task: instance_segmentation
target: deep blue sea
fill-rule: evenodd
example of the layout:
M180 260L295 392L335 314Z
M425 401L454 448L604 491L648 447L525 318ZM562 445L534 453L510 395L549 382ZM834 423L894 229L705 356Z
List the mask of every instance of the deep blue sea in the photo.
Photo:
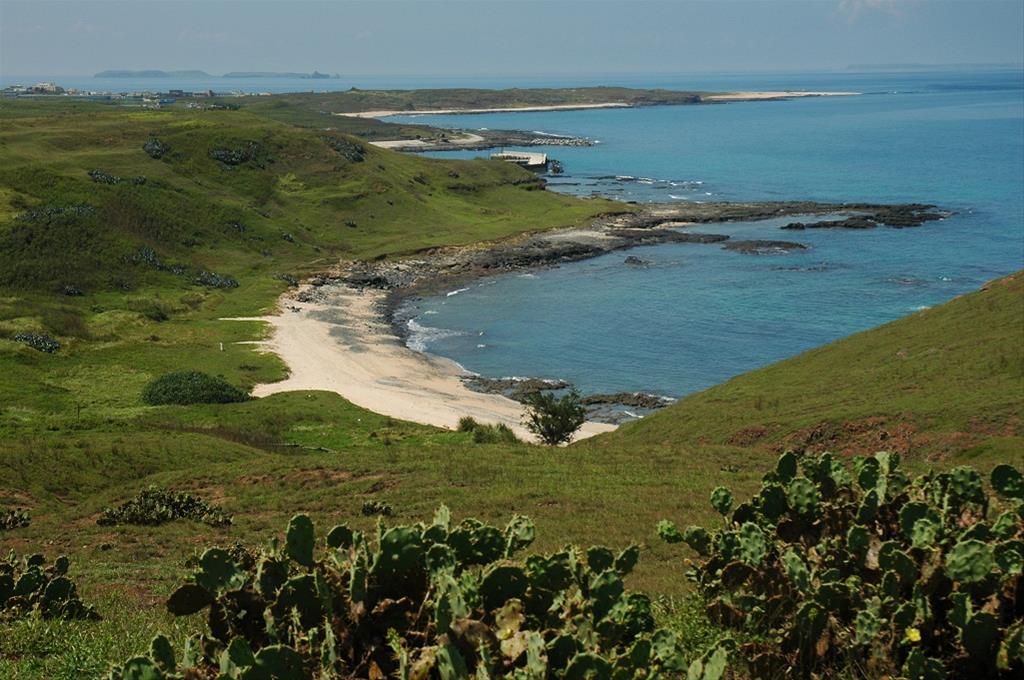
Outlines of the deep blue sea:
M566 168L566 174L550 180L552 189L583 195L599 194L636 201L784 200L928 202L956 212L952 217L914 229L779 231L786 220L706 226L701 230L738 237L795 240L811 246L807 251L784 255L751 256L722 250L718 245L674 244L643 248L527 274L513 274L480 281L464 290L410 303L412 346L454 359L468 369L489 376L536 376L569 379L587 393L642 390L678 397L714 385L730 377L942 302L1024 266L1024 78L1020 71L940 73L798 74L639 79L627 84L710 90L800 89L858 91L862 96L696 106L401 118L445 127L522 129L587 137L601 142L590 148L547 148ZM623 265L627 253L652 262L646 269Z

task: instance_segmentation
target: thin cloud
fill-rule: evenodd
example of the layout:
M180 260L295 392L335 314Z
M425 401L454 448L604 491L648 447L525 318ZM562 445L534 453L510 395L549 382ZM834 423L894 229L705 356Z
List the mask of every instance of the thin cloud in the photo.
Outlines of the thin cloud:
M839 0L838 11L849 20L854 21L864 14L869 13L882 13L898 18L902 18L913 3L914 5L914 0Z

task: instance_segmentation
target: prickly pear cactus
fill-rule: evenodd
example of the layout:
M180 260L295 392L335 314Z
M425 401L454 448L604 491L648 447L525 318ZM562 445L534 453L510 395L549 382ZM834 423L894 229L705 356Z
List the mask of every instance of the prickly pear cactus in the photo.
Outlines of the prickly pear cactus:
M198 497L191 494L171 491L152 486L143 490L135 497L115 508L106 508L97 520L97 524L104 526L127 524L153 526L180 519L189 519L217 527L230 526L233 518L219 507L208 504Z
M625 589L624 580L638 561L635 546L617 553L599 546L584 550L574 547L517 560L516 555L531 544L536 530L527 518L516 515L504 529L470 519L455 524L446 508L439 509L432 523L385 527L381 521L373 539L342 525L318 538L311 518L300 514L290 521L282 548L273 543L251 564L240 564L228 551L212 547L203 553L192 576L171 595L166 606L174 616L206 612L206 633L191 640L186 650L172 650L166 639L158 636L148 654L133 658L110 671L109 679L197 677L246 678L468 678L630 678L683 673L688 669L674 635L656 628L648 597ZM700 660L703 679L716 680L723 674L728 650L721 649ZM751 561L765 550L765 537L751 534L744 545Z
M0 511L0 531L16 529L29 526L30 522L30 515L26 510L19 508Z
M68 558L64 556L58 557L51 566L46 565L44 557L38 554L26 556L19 560L13 552L4 560L0 560L0 620L16 619L35 614L45 619L100 619L95 611L80 601L75 583L67 576L70 565Z
M994 495L989 494L981 474L967 466L910 479L900 470L898 456L887 453L854 459L851 471L829 453L801 458L788 452L764 479L760 492L728 513L730 494L720 487L712 493L711 507L727 516L724 528L710 531L695 526L681 531L668 521L659 522L658 533L668 542L685 542L700 558L688 574L706 599L708 615L719 624L741 630L750 641L735 653L752 677L825 677L857 667L872 677L939 678L1024 678L1024 476L1010 465L995 466L988 481Z

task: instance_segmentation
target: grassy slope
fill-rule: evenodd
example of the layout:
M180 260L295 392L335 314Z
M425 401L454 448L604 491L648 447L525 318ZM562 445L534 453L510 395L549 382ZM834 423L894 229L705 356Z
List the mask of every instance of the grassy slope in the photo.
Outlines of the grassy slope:
M472 443L469 435L399 422L364 411L329 393L291 393L236 405L147 408L137 398L148 378L175 367L199 368L244 385L282 374L278 361L231 342L259 336L259 325L219 322L218 317L267 310L284 287L274 273L300 274L340 257L369 257L452 241L470 241L578 221L609 204L570 200L508 183L529 176L494 163L442 163L369 149L364 163L343 163L314 133L268 123L241 112L115 112L99 109L42 117L4 108L0 148L0 239L12 239L12 215L38 203L87 201L99 207L102 221L47 226L48 248L22 242L17 261L0 262L0 273L25 260L32 264L0 291L0 334L31 328L58 334L66 348L47 356L0 338L0 506L27 505L34 515L31 527L0 534L0 548L70 555L85 598L97 604L106 620L94 624L25 622L0 625L0 678L81 677L144 648L157 628L180 638L201 625L194 617L171 622L160 605L185 570L183 561L206 544L260 543L298 511L309 511L322 528L343 520L367 529L373 521L358 514L364 500L390 502L404 521L422 518L443 501L457 513L501 521L520 511L537 519L541 548L569 542L645 545L635 585L655 593L682 594L678 550L659 544L651 529L665 515L683 523L711 521L706 499L712 487L725 483L741 493L755 485L768 464L765 450L786 434L826 417L857 418L874 411L936 413L935 427L954 427L980 410L1008 418L1019 411L1021 354L1019 280L747 376L688 400L660 416L568 450ZM96 513L152 483L196 491L237 515L234 527L219 530L184 522L155 528L96 527ZM144 243L167 261L212 268L240 279L238 290L206 290L176 276L120 261ZM210 146L258 139L276 161L266 167L226 170L206 157ZM61 251L83 226L104 237L96 263L82 269ZM987 465L1021 442L1011 437L949 457ZM751 447L727 443L736 430L765 422L767 412L780 428ZM84 176L93 167L126 177L142 173L150 179L144 187L97 185ZM155 162L139 150L154 131L181 155ZM80 284L87 295L67 298L54 292L65 283ZM956 390L944 387L941 375L960 375ZM245 221L245 233L223 227L236 217ZM985 350L971 351L966 339L981 337ZM920 391L903 396L909 375ZM902 367L888 366L903 348ZM154 305L170 317L154 321Z

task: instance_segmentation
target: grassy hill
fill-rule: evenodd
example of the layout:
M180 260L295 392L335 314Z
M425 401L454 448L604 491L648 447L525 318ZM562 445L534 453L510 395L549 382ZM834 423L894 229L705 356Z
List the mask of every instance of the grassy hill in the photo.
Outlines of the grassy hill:
M1024 274L1020 273L990 283L983 289L872 330L858 334L736 378L686 399L647 419L624 426L600 441L603 448L643 445L671 448L695 442L736 446L756 451L802 450L811 452L864 453L883 449L897 451L910 460L938 461L953 455L1022 456L1024 440L1021 421L1024 404Z

